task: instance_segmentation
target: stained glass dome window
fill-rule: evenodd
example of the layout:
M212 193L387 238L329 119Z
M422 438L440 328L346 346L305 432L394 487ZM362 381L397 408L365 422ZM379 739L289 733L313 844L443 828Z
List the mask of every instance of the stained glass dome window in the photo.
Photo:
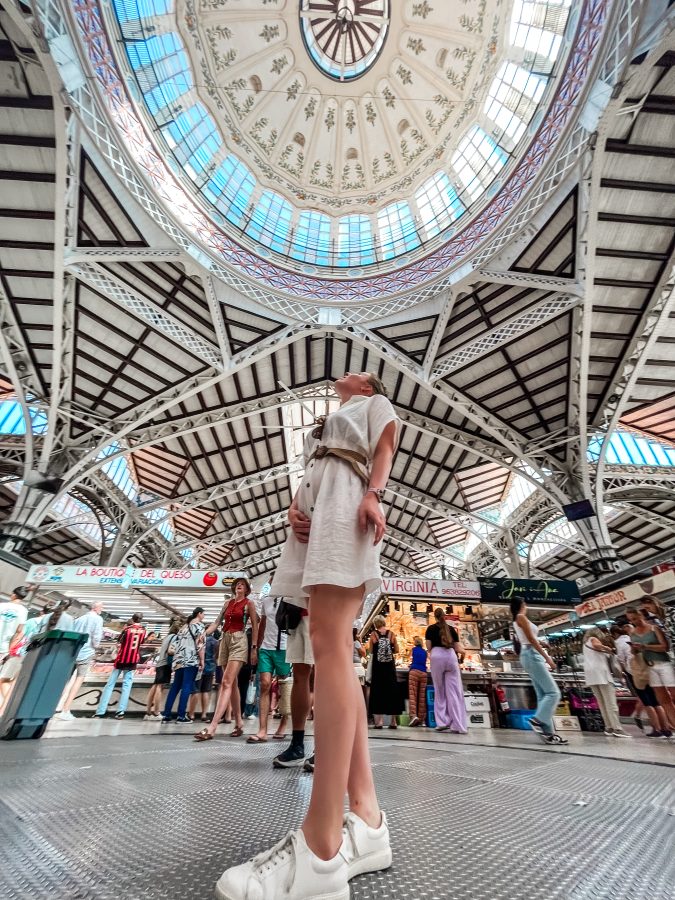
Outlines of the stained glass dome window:
M317 67L330 78L340 81L354 80L364 74L377 59L386 39L390 16L390 0L300 0L300 21L304 42L310 56Z

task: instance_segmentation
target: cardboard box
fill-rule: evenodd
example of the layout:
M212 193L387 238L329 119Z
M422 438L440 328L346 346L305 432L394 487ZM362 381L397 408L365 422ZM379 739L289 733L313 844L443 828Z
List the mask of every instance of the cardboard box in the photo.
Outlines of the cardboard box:
M488 729L492 728L491 718L489 712L477 712L473 711L468 713L468 721L467 723L469 728L479 728Z
M464 695L465 701L465 708L468 713L481 711L490 713L490 698L485 694L479 694L467 693Z
M570 731L581 732L581 726L579 720L576 716L556 716L553 717L554 726L557 731Z

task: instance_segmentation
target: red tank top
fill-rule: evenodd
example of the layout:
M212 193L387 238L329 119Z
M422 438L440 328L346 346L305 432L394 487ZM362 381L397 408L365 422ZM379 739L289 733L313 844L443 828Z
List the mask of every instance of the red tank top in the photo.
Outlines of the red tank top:
M249 598L245 598L241 601L233 600L229 601L224 610L223 625L223 630L228 633L243 632L245 627L245 617Z

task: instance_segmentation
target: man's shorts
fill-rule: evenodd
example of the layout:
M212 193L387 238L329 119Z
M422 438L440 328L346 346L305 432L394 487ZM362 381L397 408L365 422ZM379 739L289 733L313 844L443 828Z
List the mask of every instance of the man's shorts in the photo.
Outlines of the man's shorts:
M661 661L663 662L654 662L649 669L649 683L651 687L675 687L675 670L670 662Z
M286 650L273 650L262 648L258 652L258 659L257 672L259 675L267 673L273 676L276 675L280 678L284 679L289 677L291 673L291 666L286 658Z
M79 677L85 677L89 674L93 657L90 657L84 660L76 662L76 675Z
M159 685L166 686L170 684L171 680L172 668L171 664L157 666L155 675L154 684Z
M286 661L291 664L297 664L314 665L314 660L309 633L309 616L303 616L297 628L289 632L287 642L286 657Z
M223 632L219 645L218 664L224 668L229 661L238 661L244 664L248 662L249 651L247 638L245 632Z
M215 677L215 669L214 671L202 673L200 679L195 682L193 693L209 693L212 691Z
M14 656L9 656L0 669L0 680L8 682L15 680L21 668L22 662L22 657Z

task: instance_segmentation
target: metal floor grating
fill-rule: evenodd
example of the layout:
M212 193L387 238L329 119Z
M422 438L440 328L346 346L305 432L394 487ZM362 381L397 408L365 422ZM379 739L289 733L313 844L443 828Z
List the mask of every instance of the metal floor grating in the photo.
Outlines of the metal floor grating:
M352 900L596 900L675 900L675 769L664 766L511 749L450 746L439 749L378 740L370 742L378 790L391 824L395 866L389 871L353 881ZM268 846L300 822L309 797L312 777L297 771L278 772L270 767L278 745L250 746L226 738L198 746L186 735L166 734L15 743L0 745L0 895L8 900L120 900L210 900L217 877L224 868Z

